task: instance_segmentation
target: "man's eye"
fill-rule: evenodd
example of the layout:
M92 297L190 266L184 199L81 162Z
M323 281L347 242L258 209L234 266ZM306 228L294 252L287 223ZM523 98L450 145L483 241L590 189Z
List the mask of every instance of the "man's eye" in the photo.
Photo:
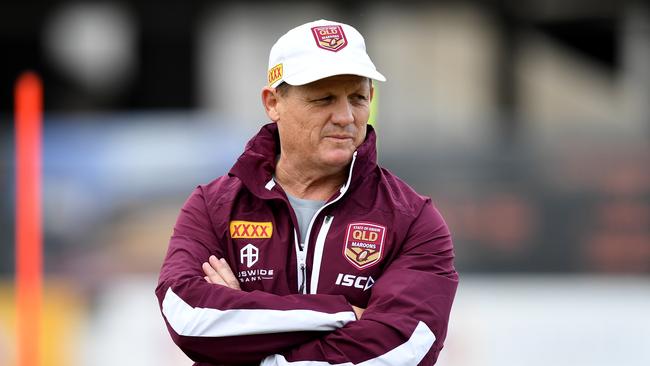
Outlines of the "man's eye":
M334 98L331 96L328 96L324 97L312 100L315 102L329 102Z

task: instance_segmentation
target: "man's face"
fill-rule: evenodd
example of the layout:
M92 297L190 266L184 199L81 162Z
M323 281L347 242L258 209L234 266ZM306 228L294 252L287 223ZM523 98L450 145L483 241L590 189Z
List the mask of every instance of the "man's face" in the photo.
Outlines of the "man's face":
M285 95L277 94L277 121L283 154L302 159L304 163L312 164L324 168L341 168L350 162L354 151L365 139L372 89L368 78L351 75L342 75L325 78L302 86L290 86Z

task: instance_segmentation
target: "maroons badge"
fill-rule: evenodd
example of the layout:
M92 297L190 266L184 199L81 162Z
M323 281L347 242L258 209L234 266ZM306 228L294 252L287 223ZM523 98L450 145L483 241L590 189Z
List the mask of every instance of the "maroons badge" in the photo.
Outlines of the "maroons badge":
M338 25L332 25L330 26L320 26L311 28L313 34L316 42L317 46L323 49L330 51L337 52L342 49L347 45L347 40L343 31L342 27Z
M356 222L348 225L347 229L344 249L343 253L346 259L352 264L359 269L364 269L370 267L379 262L383 255L386 227L377 224L364 222Z

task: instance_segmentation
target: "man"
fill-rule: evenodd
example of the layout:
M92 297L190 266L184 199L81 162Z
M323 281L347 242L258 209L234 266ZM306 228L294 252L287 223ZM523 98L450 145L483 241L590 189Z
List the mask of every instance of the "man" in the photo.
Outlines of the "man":
M445 339L449 314L457 285L457 275L453 265L453 247L446 224L427 198L416 194L410 187L376 163L375 132L367 123L373 91L371 79L385 81L366 53L363 37L349 25L322 20L298 26L281 37L271 49L269 64L269 85L262 89L262 102L271 121L250 142L228 174L195 189L185 204L176 223L156 291L172 340L199 365L244 364L279 365L434 365Z

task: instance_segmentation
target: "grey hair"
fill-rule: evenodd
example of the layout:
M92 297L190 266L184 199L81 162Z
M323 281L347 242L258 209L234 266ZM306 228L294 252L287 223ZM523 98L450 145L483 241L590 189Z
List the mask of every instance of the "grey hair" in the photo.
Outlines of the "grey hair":
M280 96L284 97L288 94L289 90L289 89L293 86L283 81L278 86L274 88L278 93ZM372 80L371 78L367 78L370 87L372 88Z

